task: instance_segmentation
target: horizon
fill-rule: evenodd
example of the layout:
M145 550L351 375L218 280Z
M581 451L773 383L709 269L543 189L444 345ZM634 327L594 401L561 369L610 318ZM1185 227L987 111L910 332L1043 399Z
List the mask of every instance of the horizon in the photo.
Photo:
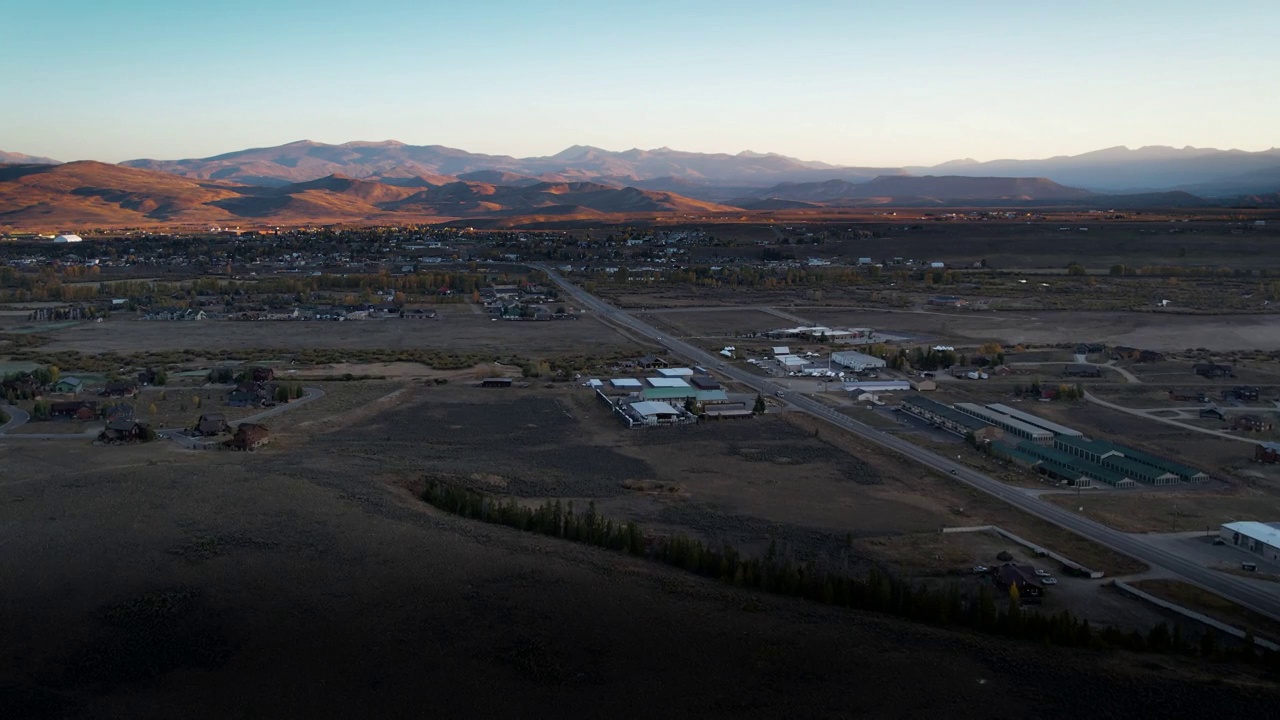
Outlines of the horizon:
M1241 67L1270 67L1280 56L1266 34L1280 14L1274 3L1249 0L1229 14L1203 11L1196 3L1084 2L1068 8L1036 8L1003 1L972 9L932 0L902 3L865 2L852 9L835 0L808 0L788 5L720 0L692 4L661 0L641 8L510 1L466 6L395 1L356 8L331 0L232 1L219 8L216 24L202 8L145 0L105 4L71 0L60 3L8 3L13 26L24 29L9 39L5 99L28 112L0 117L0 148L62 160L199 159L248 147L269 147L308 137L332 145L372 136L522 157L548 156L570 146L677 148L690 152L738 154L743 148L846 166L930 166L957 159L1041 159L1114 147L1185 146L1257 150L1274 147L1280 97L1260 91Z
M339 142L328 142L304 138L271 145L258 144L234 149L227 149L201 156L165 157L151 155L112 160L88 157L70 159L52 156L19 148L0 147L0 152L15 153L55 160L63 164L75 162L99 162L111 164L148 160L166 162L188 160L203 160L228 154L296 145L307 143L329 147L396 145L419 147L440 147L474 154L513 158L519 160L548 158L576 148L592 149L610 153L644 152L651 153L667 151L681 153L736 156L751 155L784 157L802 162L822 162L838 167L871 167L885 169L919 168L932 170L944 164L965 162L982 163L1012 161L1034 161L1049 160L1115 150L1134 152L1151 149L1160 149L1181 151L1194 150L1224 152L1257 153L1278 150L1280 146L1274 145L1260 148L1214 147L1186 145L1136 145L1122 144L1096 148L1078 153L1059 153L1035 157L1003 157L977 158L970 156L956 156L951 159L929 164L897 163L877 165L837 163L820 157L797 157L778 152L748 148L736 151L717 151L695 150L668 145L646 148L636 146L618 149L583 143L575 143L544 154L522 155L490 149L474 149L433 142L408 142L393 138L378 140L351 140Z

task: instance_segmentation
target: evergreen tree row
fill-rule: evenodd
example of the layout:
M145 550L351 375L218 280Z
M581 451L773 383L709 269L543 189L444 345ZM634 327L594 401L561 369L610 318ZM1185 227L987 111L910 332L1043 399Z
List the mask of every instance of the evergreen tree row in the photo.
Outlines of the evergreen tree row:
M647 537L634 522L615 523L599 515L592 501L585 512L575 512L573 502L548 501L537 507L527 507L511 499L502 500L452 483L429 479L421 497L431 506L459 516L644 557L732 585L937 625L965 627L987 633L1066 647L1127 650L1139 652L1194 654L1216 659L1237 658L1262 661L1280 670L1280 653L1264 651L1260 659L1249 635L1244 649L1226 654L1218 649L1216 634L1207 629L1197 646L1184 641L1180 627L1161 623L1145 634L1134 631L1126 633L1111 627L1096 632L1087 620L1079 620L1066 610L1051 615L1022 609L1014 589L1008 603L998 603L993 587L983 586L976 597L963 593L955 583L942 590L933 590L873 568L864 578L823 570L812 561L800 564L778 559L774 544L764 558L747 558L729 544L716 548L687 536Z

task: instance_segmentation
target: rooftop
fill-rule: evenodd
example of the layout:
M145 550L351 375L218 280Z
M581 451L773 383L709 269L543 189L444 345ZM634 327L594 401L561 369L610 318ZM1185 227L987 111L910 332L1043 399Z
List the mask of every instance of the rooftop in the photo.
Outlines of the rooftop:
M631 403L631 408L636 412L643 416L672 415L678 415L679 413L670 403L650 401Z
M646 379L650 386L656 388L690 388L689 383L682 379L677 377L654 377Z
M1273 525L1254 521L1242 521L1224 524L1223 527L1246 536L1263 542L1273 547L1280 547L1280 529Z
M1048 430L1057 435L1065 435L1075 437L1081 437L1082 433L1074 429L1051 421L1021 410L999 403L986 405L986 407L995 411Z

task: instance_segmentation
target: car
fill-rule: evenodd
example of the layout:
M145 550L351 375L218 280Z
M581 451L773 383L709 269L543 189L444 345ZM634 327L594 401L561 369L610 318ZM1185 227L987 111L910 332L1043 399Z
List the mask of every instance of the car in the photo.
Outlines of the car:
M955 469L953 469L949 472L953 475L958 475L958 471Z
M775 393L777 397L781 398L785 396L784 392L779 390Z
M972 568L972 572L976 574L981 574L989 572L989 567L982 565L977 565Z
M1053 577L1042 577L1040 582L1045 585L1056 585L1058 581Z
M1050 577L1050 573L1042 569L1035 569L1035 575L1042 578L1046 577Z

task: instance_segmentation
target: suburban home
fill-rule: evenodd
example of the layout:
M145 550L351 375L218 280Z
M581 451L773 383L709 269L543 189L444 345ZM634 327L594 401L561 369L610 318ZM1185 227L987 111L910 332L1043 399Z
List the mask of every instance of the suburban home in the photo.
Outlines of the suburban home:
M128 381L111 381L106 384L100 395L104 397L130 397L136 395L138 391L138 387L134 382Z
M1247 402L1255 402L1259 400L1260 393L1257 387L1249 386L1237 386L1232 388L1222 391L1221 395L1224 400L1234 399Z
M133 420L135 411L134 406L126 403L122 403L105 406L102 410L102 415L108 422L123 421L129 421Z
M1033 567L1016 565L1012 563L1006 563L996 567L992 576L994 584L1003 592L1008 593L1016 586L1021 604L1041 604L1044 594L1044 589Z
M1261 417L1257 415L1248 414L1235 417L1232 424L1232 429L1253 432L1263 432L1271 429L1272 424Z
M1199 419L1211 419L1221 421L1225 421L1225 416L1222 411L1215 407L1210 407L1199 410Z
M75 401L55 402L50 405L49 412L50 418L67 418L79 420L91 420L97 417L97 401L79 400Z
M256 366L247 371L245 376L253 382L259 384L269 382L273 380L275 376L273 368L262 366Z
M32 374L28 372L23 372L14 377L0 381L0 389L6 394L11 392L15 395L22 397L29 397L33 398L41 396L42 387L40 382L36 380Z
M261 405L263 402L262 394L256 389L251 390L237 389L230 392L227 397L226 403L232 407L255 407Z
M1255 460L1262 463L1273 464L1280 463L1280 443L1269 442L1265 442L1255 446Z
M1081 377L1098 378L1102 377L1102 369L1098 366L1086 364L1069 364L1064 367L1062 374L1065 377Z
M154 369L149 368L138 372L137 377L138 385L147 386L156 384L157 373Z
M635 366L643 369L664 368L670 366L667 360L655 355L647 355L637 358L634 362Z
M1198 375L1208 378L1218 378L1235 377L1233 366L1208 362L1210 363L1197 363L1193 365L1193 372Z
M80 379L73 377L65 377L57 381L52 388L52 392L60 394L77 394L83 387L83 383Z
M193 431L193 435L204 436L209 436L218 435L226 432L229 428L224 416L219 413L211 413L201 415Z
M130 419L110 421L98 437L98 441L104 443L122 443L143 441L147 438L149 425L146 421L137 421Z
M266 444L269 440L269 432L266 426L253 423L242 423L238 427L233 437L224 443L228 448L247 451L256 449Z

